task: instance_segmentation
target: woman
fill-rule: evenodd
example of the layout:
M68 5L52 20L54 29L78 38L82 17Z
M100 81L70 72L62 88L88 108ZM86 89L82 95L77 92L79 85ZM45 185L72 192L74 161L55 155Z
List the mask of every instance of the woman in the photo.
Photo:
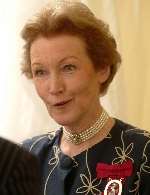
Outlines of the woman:
M150 178L149 153L149 135L148 133L116 119L110 117L101 105L99 97L105 94L114 76L118 69L121 59L116 47L116 43L113 37L109 31L108 26L98 19L95 16L84 4L80 3L61 2L54 7L47 7L37 14L35 18L27 23L22 32L22 36L25 41L24 52L24 61L22 65L22 71L28 78L32 78L38 94L42 99L46 106L50 116L62 127L53 134L49 133L45 135L41 135L30 140L25 141L24 147L33 153L37 155L41 162L43 189L43 195L65 195L84 194L91 195L102 194L106 195L135 194L146 195L150 194L150 188L148 183Z

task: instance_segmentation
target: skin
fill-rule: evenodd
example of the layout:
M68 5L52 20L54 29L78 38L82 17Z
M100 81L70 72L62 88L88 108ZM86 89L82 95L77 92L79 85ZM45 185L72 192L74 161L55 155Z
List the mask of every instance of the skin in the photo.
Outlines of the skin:
M85 44L82 39L76 36L70 35L58 35L53 37L47 38L43 37L39 37L32 43L30 51L31 65L32 72L33 76L33 80L38 94L44 102L46 106L51 117L59 124L64 126L71 131L75 132L79 132L89 127L94 122L101 112L102 108L99 100L100 92L100 87L103 82L108 79L109 73L109 69L107 68L100 70L95 70L93 63L89 57L86 51Z

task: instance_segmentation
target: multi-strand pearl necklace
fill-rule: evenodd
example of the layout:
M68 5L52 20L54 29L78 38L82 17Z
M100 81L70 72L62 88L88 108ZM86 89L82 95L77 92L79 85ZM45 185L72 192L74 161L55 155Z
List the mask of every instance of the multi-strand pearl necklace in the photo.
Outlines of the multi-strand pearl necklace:
M94 124L90 127L88 129L84 130L80 133L72 133L64 128L63 129L63 133L65 138L72 143L77 145L81 143L86 141L98 133L104 126L108 120L109 118L109 116L105 110L103 110L101 114Z

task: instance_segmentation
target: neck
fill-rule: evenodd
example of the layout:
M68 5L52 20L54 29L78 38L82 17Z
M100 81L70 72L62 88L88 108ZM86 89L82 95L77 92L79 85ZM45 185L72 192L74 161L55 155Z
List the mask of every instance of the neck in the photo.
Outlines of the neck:
M82 129L81 132L82 133L72 133L71 131L67 130L64 128L63 133L66 139L74 144L78 144L77 145L90 139L94 136L104 127L107 122L109 118L109 116L105 110L102 110L102 112L99 117L98 116L96 120L93 124L92 123L90 127L86 129Z
M89 148L90 148L96 144L100 142L106 137L107 137L107 136L114 125L115 124L115 120L111 118L109 118L107 122L101 131L100 131L94 136L90 139L78 145L72 143L66 140L65 136L63 134L60 142L60 147L64 154L65 154L71 157L75 156L88 149Z
M77 121L74 122L69 125L63 127L69 132L72 133L78 133L76 134L80 133L89 128L94 124L101 114L103 110L104 109L100 106L98 106L98 110L97 108L96 113L95 111L93 112L84 114L84 117L79 117L81 118Z

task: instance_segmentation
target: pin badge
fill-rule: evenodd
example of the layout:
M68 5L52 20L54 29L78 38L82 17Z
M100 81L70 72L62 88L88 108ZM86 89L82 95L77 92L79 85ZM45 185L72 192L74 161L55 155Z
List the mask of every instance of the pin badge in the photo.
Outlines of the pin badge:
M122 193L122 184L121 180L113 179L109 181L106 186L104 191L104 195L121 195Z

